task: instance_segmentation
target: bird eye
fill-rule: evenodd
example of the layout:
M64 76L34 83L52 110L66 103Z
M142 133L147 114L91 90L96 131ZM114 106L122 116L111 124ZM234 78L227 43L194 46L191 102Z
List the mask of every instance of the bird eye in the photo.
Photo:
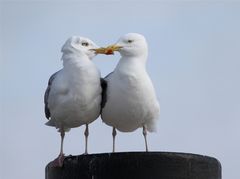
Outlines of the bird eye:
M129 40L126 42L131 43L133 42L133 40Z
M89 43L87 42L82 42L82 46L89 46Z

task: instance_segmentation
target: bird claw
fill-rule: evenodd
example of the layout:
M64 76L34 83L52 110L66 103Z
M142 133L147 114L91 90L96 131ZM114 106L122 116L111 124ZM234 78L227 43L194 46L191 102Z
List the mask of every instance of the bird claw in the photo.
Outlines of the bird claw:
M81 155L88 155L88 152L85 152Z
M60 154L59 156L50 163L50 167L62 167L64 162L65 157L66 158L64 154Z

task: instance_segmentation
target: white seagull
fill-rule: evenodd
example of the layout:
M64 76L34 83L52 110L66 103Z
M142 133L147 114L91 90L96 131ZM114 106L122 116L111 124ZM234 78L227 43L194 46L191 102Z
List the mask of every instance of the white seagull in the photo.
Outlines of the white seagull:
M113 152L115 152L115 145L116 129L122 132L131 132L139 128L143 128L143 132L145 143L146 151L148 151L147 138L147 131L152 132L156 131L156 123L159 117L160 111L159 103L151 80L146 70L146 64L148 53L147 43L143 35L135 33L128 33L119 39L117 43L104 49L106 54L110 54L115 51L119 51L121 55L121 59L113 72L108 75L104 78L105 82L103 96L103 107L101 115L102 120L108 125L113 127L112 136L113 134Z
M46 125L58 128L61 135L61 144L60 153L57 159L53 163L54 166L62 166L64 158L63 147L63 143L65 132L70 130L70 128L78 127L82 125L86 125L85 133L85 152L87 155L88 149L87 149L89 130L88 125L99 117L101 108L101 96L102 90L100 82L100 72L91 60L97 53L93 50L99 47L96 44L87 38L76 36L70 37L62 47L62 52L63 68L59 71L55 73L50 77L44 98L46 118L50 120L46 124Z

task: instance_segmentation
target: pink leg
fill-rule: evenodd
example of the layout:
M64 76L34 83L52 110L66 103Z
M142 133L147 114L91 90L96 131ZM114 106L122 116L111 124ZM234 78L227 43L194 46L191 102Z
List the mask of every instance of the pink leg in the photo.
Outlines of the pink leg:
M61 140L61 144L60 153L58 157L54 160L51 162L51 167L61 167L63 166L63 162L65 158L63 151L63 144L65 133L66 132L62 129L60 129Z

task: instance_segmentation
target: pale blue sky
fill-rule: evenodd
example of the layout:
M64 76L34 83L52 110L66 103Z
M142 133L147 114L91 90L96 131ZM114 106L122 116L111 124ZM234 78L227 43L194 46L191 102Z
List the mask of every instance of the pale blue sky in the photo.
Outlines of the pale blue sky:
M122 35L129 32L137 32L145 35L149 44L149 50L148 71L154 83L161 106L161 114L158 126L158 133L149 135L150 150L161 151L188 152L212 156L218 158L222 163L224 179L240 179L239 169L240 153L240 119L240 69L240 2L214 1L195 2L191 1L153 1L139 2L133 1L126 3L119 1L102 1L60 2L24 1L1 1L0 6L0 71L0 97L1 101L0 122L0 179L7 179L25 178L30 179L44 179L44 167L48 162L56 157L59 151L60 136L55 129L43 125L46 121L43 110L43 97L49 76L62 67L60 48L67 38L73 35L79 35L89 37L99 45L103 46L115 42ZM111 136L111 128L102 123L100 119L90 125L90 153L110 152L112 143ZM140 129L133 133L118 133L117 140L117 151L144 151L144 142ZM65 145L65 153L76 155L84 152L84 146L83 127L69 131L66 136ZM119 58L118 53L114 56L97 56L94 60L104 76L113 70Z

